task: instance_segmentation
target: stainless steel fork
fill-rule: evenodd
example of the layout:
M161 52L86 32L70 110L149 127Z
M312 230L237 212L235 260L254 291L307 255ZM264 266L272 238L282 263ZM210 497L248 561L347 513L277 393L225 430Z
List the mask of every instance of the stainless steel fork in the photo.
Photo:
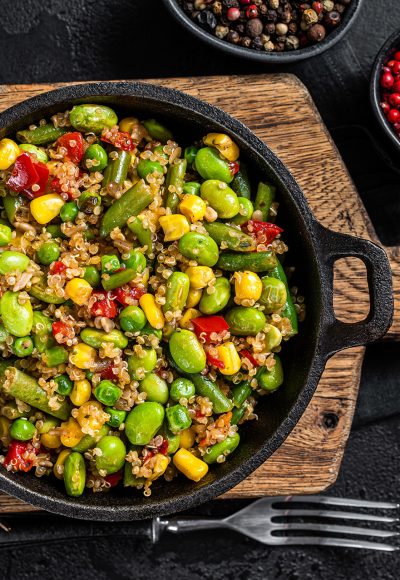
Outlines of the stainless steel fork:
M311 545L369 549L392 552L400 549L399 545L361 539L356 536L361 536L379 539L399 536L399 531L361 527L361 525L341 525L326 520L347 520L393 524L400 521L398 517L373 514L370 510L399 510L400 504L367 501L324 496L290 496L288 497L268 497L257 500L239 511L224 519L178 518L174 519L158 518L153 519L152 534L153 542L157 542L162 532L167 531L174 533L222 528L236 531L267 545L276 546ZM351 508L367 508L369 512L357 512ZM333 506L343 506L346 510L325 509ZM331 534L355 536L352 538L337 537ZM300 503L305 507L295 507ZM296 535L299 531L304 534ZM319 522L310 521L310 518Z

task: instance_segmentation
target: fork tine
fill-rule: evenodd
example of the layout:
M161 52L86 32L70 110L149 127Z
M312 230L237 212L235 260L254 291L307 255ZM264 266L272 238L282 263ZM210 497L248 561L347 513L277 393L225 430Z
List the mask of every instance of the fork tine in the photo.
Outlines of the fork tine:
M399 518L387 516L382 516L364 513L325 510L321 509L311 509L307 510L295 509L278 509L274 508L275 513L271 520L277 517L315 517L347 519L354 520L379 522L388 523L394 523L399 521Z
M299 536L297 537L282 537L278 539L283 541L281 542L276 542L275 545L312 545L336 547L367 549L377 550L391 552L399 550L399 547L394 545L357 539L348 539L324 537Z
M298 496L276 497L274 498L273 504L278 503L295 503L325 504L342 506L347 507L374 508L375 509L399 509L400 503L379 502L336 497L328 496L311 496Z
M339 533L375 537L379 538L398 537L400 533L396 531L372 529L352 526L319 524L309 523L287 523L283 524L275 524L273 531L278 530L290 532L294 530L299 531L316 532Z

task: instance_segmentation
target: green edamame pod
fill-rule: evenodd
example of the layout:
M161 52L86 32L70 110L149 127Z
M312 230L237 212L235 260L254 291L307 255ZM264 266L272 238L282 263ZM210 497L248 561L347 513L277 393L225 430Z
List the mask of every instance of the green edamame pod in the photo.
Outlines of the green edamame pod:
M116 227L123 227L131 216L136 215L145 209L151 202L153 198L150 187L142 180L140 180L109 207L103 217L100 228L100 236L105 237Z
M92 132L96 134L100 134L104 128L111 128L118 124L118 118L115 112L110 108L106 106L97 104L83 104L74 106L71 111L69 116L71 124L76 130L86 133L87 132Z
M184 178L186 172L187 162L185 159L179 159L169 166L166 177L166 208L170 209L172 213L176 213L180 199L178 194L183 192Z
M270 276L279 280L284 283L286 290L287 297L286 302L283 309L280 314L281 316L289 319L291 323L292 328L291 335L297 334L298 330L298 318L296 310L294 306L293 300L291 296L286 275L281 263L277 260L276 266L271 270L269 274Z
M172 358L181 371L188 373L198 373L203 370L206 364L206 356L203 348L201 344L194 333L185 329L172 332L169 341L169 347Z
M47 287L45 281L45 276L36 284L32 285L28 292L32 296L37 299L47 303L56 304L61 304L67 301L66 299L55 294L51 288Z
M217 462L219 457L223 456L226 457L234 451L238 447L240 440L239 433L235 433L233 436L227 437L224 441L217 443L209 448L208 449L203 457L203 459L207 464L211 464Z
M243 252L253 251L255 248L255 244L253 238L239 229L220 222L214 222L212 223L205 223L203 224L210 237L217 243L219 247L223 244L228 249Z
M147 445L155 435L162 425L164 420L165 411L163 406L156 402L145 402L134 407L129 413L125 422L125 432L128 439L133 445Z
M112 343L116 347L122 349L126 348L128 341L127 337L120 331L118 329L114 329L107 333L107 332L92 328L87 327L82 330L80 334L80 339L86 344L94 348L99 349L102 343Z
M259 310L252 307L236 306L228 311L225 316L225 320L229 325L230 332L235 336L255 336L265 328L266 321L265 315Z
M284 379L282 363L280 357L277 355L275 355L275 364L270 371L265 367L264 367L262 372L257 376L258 382L258 386L262 389L270 392L274 391L282 385Z
M236 192L238 196L245 198L249 200L251 199L251 188L248 176L247 168L243 162L241 162L239 171L236 174L232 182L232 189Z
M47 124L45 125L39 126L35 129L31 130L22 130L17 132L16 136L18 141L22 143L26 143L36 145L42 145L56 141L58 138L67 132L67 129L59 127L56 127L52 124Z
M120 287L137 277L138 274L137 271L131 268L127 268L116 273L111 275L107 278L102 278L102 286L106 291L110 291Z
M24 254L20 252L6 250L0 254L0 274L4 275L13 272L18 272L22 273L26 270L29 265L30 261L29 257Z
M77 497L81 496L84 490L86 481L86 468L83 456L78 452L72 452L67 457L65 461L63 475L66 492L70 497Z
M16 292L6 291L0 299L0 310L2 321L6 330L15 337L24 337L30 334L33 324L33 312L30 300L27 300L22 303L19 302L20 293Z
M247 221L251 219L254 212L254 208L252 202L248 199L244 197L238 197L239 205L240 209L238 214L231 220L233 224L239 225L244 225Z
M103 175L104 177L102 183L102 192L107 191L108 186L111 184L122 185L127 178L128 172L132 157L127 151L119 150L114 152L118 155L114 158L109 157L107 166L105 170Z
M204 397L208 397L213 406L214 413L218 414L225 413L231 410L233 405L231 400L224 395L216 383L212 381L208 378L200 374L191 374L190 379L195 386L196 394Z
M153 251L152 233L150 228L145 228L143 221L140 216L134 216L129 219L127 223L128 227L137 238L141 246L147 246L145 253L150 255Z
M183 311L186 303L190 287L190 281L188 276L182 272L174 272L169 278L166 285L165 303L162 307L164 312L172 311L170 312Z
M152 138L165 144L168 140L173 140L173 135L169 130L154 119L143 120L142 123L147 131Z
M223 270L234 272L237 271L245 271L260 272L269 271L276 267L278 261L275 254L270 251L256 252L242 254L234 253L221 253L217 263L217 267Z
M84 453L90 449L94 448L99 441L105 436L108 435L110 429L108 425L103 425L100 430L96 432L94 436L88 435L84 435L77 445L72 448L72 450L77 452Z
M240 208L238 198L236 194L224 181L215 179L208 179L202 183L200 192L201 198L207 202L216 212L221 219L228 219L232 218L238 214Z
M276 187L271 184L260 182L258 186L256 197L254 204L254 210L261 212L262 216L260 221L268 221L268 216L270 211L271 205L274 200L276 191Z
M22 196L14 196L7 194L3 199L4 208L8 219L11 224L14 223L18 209L19 209L23 202Z
M183 235L179 242L178 248L182 255L192 260L196 260L199 265L212 267L217 263L219 255L219 250L217 245L211 236L200 233L195 231L191 231Z
M224 277L217 277L214 286L215 291L211 294L207 294L207 289L203 292L198 308L204 314L210 315L215 314L227 306L231 295L231 286L229 280Z

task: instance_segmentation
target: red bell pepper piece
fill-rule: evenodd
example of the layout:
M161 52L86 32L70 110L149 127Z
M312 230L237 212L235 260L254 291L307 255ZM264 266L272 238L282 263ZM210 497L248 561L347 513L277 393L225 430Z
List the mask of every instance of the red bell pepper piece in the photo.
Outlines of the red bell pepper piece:
M205 342L214 342L216 341L211 339L211 334L215 333L219 334L223 332L229 330L229 326L225 320L222 316L208 316L196 318L191 321L193 325L195 333L199 337L204 338Z
M45 164L40 162L34 162L31 156L27 153L23 153L17 157L11 174L6 183L9 188L14 191L25 194L28 199L32 199L41 195L45 192L45 190L49 174L49 170ZM31 190L34 185L39 187L35 187L35 191Z
M161 445L157 448L158 453L165 455L167 455L169 444L168 440L167 439L163 439L163 441Z
M65 323L61 321L56 321L52 323L52 335L56 338L57 342L62 343L66 342L66 340L74 338L74 333L72 328ZM57 340L57 335L62 335Z
M111 487L114 487L118 485L118 484L122 479L122 471L118 471L118 472L111 474L107 475L104 479L105 479L105 481L109 483Z
M222 361L215 357L209 354L210 353L206 351L206 354L207 362L212 365L217 367L218 368L223 369L225 368L225 364Z
M238 173L240 167L238 162L234 161L233 162L229 162L229 168L232 175L236 175L236 173Z
M283 232L283 229L276 225L272 223L254 220L250 220L241 228L246 228L250 235L254 238L257 243L262 243L268 246L279 234Z
M26 458L23 457L26 453L38 455L39 450L35 447L29 442L22 442L14 440L10 443L4 460L3 465L6 469L10 465L12 465L14 471L19 471L28 472L34 465L34 461L32 457Z
M244 349L245 350L240 351L240 356L241 354L242 358L247 358L251 363L254 367L258 367L259 365L258 361L255 359L249 351Z
M67 150L67 152L64 157L65 160L70 161L77 164L82 160L84 153L84 143L83 138L81 133L77 132L71 132L65 134L58 138L57 143L58 147L61 147Z
M66 266L63 262L59 261L54 261L50 268L50 274L53 275L60 274L64 274L66 271Z
M126 306L130 305L132 300L139 300L141 296L145 294L146 290L140 287L131 287L127 288L121 287L112 291L112 295L121 305Z
M103 142L109 143L113 145L117 148L126 151L133 151L136 147L129 133L119 131L115 133L110 131L107 129L103 131L101 138ZM112 132L112 136L108 135Z
M114 367L112 362L110 362L109 365L100 372L101 378L104 379L111 380L111 381L115 380L117 375L113 373L113 371Z
M114 299L113 298L111 292L103 291L99 290L92 293L92 297L96 298L96 302L92 305L91 310L91 314L94 316L99 316L106 317L110 319L115 318L118 314L118 309Z

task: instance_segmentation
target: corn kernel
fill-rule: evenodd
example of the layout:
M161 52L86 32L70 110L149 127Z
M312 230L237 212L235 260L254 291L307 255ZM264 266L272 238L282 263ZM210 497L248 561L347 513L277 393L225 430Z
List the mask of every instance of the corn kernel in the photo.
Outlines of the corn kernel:
M63 478L64 465L67 457L70 455L71 451L67 449L63 449L65 450L61 451L57 458L57 460L53 468L53 472L56 478L62 480Z
M120 131L125 132L131 134L134 128L135 127L139 125L140 123L138 119L134 117L129 117L122 119L119 123L119 127Z
M71 448L76 446L80 441L84 435L79 425L75 419L71 418L67 422L61 423L61 432L60 439L63 446Z
M139 303L142 308L149 323L152 327L159 330L163 328L165 323L165 319L162 311L159 305L156 304L154 296L151 294L145 294L139 298Z
M205 145L212 146L216 148L227 160L232 162L237 160L240 152L238 146L234 142L227 134L210 133L205 136L203 140Z
M179 207L180 212L189 219L192 223L203 219L206 212L207 206L204 200L196 195L187 194L183 196L183 197Z
M34 199L30 203L30 211L35 220L40 224L45 225L59 215L61 209L65 203L61 196L55 193L43 195Z
M194 432L191 428L187 428L180 433L180 441L179 446L180 448L189 449L193 446L195 442L196 436Z
M184 313L179 323L180 328L190 329L192 328L191 321L193 319L201 316L201 312L198 310L194 308L188 308Z
M83 379L74 382L74 386L72 391L70 395L70 399L73 404L78 407L82 406L83 404L88 402L90 398L91 394L91 384L87 379Z
M41 444L45 447L49 449L56 449L61 446L61 441L60 436L56 435L53 435L49 433L44 433L46 434L42 434L40 438Z
M65 287L65 291L68 297L76 304L80 306L86 303L91 295L93 289L91 285L85 280L81 278L74 278L68 281Z
M159 217L159 222L164 232L164 241L168 242L171 241L179 240L182 236L190 231L190 225L186 217L182 215L178 214L172 214Z
M76 345L74 345L72 352L69 357L70 362L77 367L81 369L88 369L92 366L95 361L97 355L97 351L92 347L83 343L79 343Z
M9 168L16 160L21 153L18 145L12 139L5 138L0 141L0 170L5 170Z
M205 288L209 283L215 279L214 271L209 267L205 266L191 266L184 272L189 276L190 284L191 288L196 290Z
M173 457L173 462L176 468L184 474L188 478L196 482L200 481L208 472L208 465L203 461L194 456L191 452L183 448L182 448L177 451Z
M153 481L157 479L164 474L167 468L169 463L169 458L164 455L159 453L155 455L154 460L153 472L152 474L148 479L148 480Z
M93 400L89 400L78 407L79 409L76 418L81 428L87 430L87 427L93 431L99 431L102 427L106 421L107 413L104 413L102 405L99 401Z
M56 169L60 163L60 161L52 160L51 160L47 162L46 165L49 171L50 175L54 175Z
M188 295L188 297L186 303L187 308L192 308L196 306L200 301L202 296L202 291L203 290L199 289L190 288Z
M221 345L217 347L218 355L218 359L224 364L224 368L220 369L220 372L225 375L232 375L236 373L240 370L241 366L241 360L236 349L235 345L231 342L226 342Z
M245 271L241 272L234 272L235 286L235 302L241 305L243 301L251 300L255 302L260 298L262 291L263 286L260 277L256 273L249 271Z

